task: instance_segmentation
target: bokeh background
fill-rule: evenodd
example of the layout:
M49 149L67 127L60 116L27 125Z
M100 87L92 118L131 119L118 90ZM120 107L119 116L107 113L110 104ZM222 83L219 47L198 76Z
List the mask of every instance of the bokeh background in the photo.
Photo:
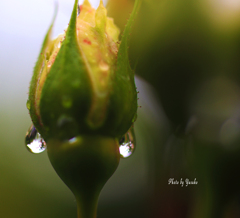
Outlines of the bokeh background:
M129 50L131 64L137 73L136 82L139 93L139 103L138 118L135 124L137 143L137 149L130 158L122 160L116 172L104 187L100 197L98 217L155 218L240 218L240 178L239 174L240 162L240 6L240 0L144 0L132 31ZM13 0L9 2L0 1L0 158L0 217L9 218L15 217L24 218L32 217L37 218L49 217L53 218L76 217L76 203L72 194L59 178L51 166L46 152L35 156L28 152L24 144L24 137L31 123L26 106L28 88L34 66L44 37L54 13L54 1L44 0L25 0L19 1ZM123 29L135 1L129 0L109 0L109 15L113 17L118 26ZM74 0L58 0L59 8L53 35L57 36L67 26ZM199 184L186 187L168 184L169 178L197 180ZM90 1L96 8L100 1Z

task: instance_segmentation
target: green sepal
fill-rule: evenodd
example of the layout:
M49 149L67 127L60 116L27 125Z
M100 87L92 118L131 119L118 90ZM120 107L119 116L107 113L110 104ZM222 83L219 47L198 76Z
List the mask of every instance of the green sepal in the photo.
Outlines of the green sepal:
M135 0L133 11L132 11L129 19L126 25L122 35L120 47L119 47L117 63L118 69L120 75L125 76L130 75L131 79L135 80L134 79L134 75L130 73L131 69L129 62L128 50L129 44L129 40L132 26L139 10L141 5L142 0ZM122 68L119 68L120 67Z
M58 5L55 6L55 11L53 19L45 37L39 54L38 59L35 65L32 78L30 83L28 100L27 101L27 107L29 111L32 121L35 127L42 136L43 137L45 137L46 133L44 132L46 132L42 124L41 119L39 115L37 115L36 104L36 93L37 87L39 80L39 78L44 67L45 62L45 58L44 54L48 48L49 44L51 41L51 35L54 22L55 21L58 9Z
M92 98L92 90L90 80L88 76L88 72L80 51L77 40L76 24L78 4L78 0L75 0L74 7L66 34L65 38L54 62L48 74L42 90L40 102L40 112L42 121L45 127L48 129L47 138L68 139L86 131L86 124L85 117L89 110Z
M129 61L128 53L129 39L132 26L136 17L142 1L140 0L136 0L134 6L133 10L127 23L124 30L122 37L121 42L118 53L116 70L115 77L113 81L113 88L111 94L110 101L109 105L113 105L115 107L113 108L110 107L109 112L110 116L108 116L108 120L105 122L110 126L115 125L116 127L114 130L116 136L121 137L129 129L133 121L136 116L138 106L137 101L137 94L136 87L134 79L134 71L131 69Z

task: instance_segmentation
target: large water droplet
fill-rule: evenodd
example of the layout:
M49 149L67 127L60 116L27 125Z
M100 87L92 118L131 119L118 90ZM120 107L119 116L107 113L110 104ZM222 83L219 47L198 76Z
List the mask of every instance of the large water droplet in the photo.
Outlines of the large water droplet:
M127 133L123 136L119 142L120 145L119 148L121 158L126 158L132 155L135 149L136 145L135 141L135 137L133 127L131 127Z
M46 151L46 143L41 136L37 131L33 124L31 126L26 134L25 141L26 148L32 153L35 154L43 152L45 149Z

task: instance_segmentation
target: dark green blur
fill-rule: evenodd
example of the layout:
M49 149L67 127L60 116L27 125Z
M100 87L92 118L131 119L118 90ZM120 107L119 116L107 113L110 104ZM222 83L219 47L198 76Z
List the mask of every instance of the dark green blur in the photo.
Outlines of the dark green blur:
M166 141L162 143L155 142L155 155L153 159L154 189L149 199L152 204L148 205L148 217L181 218L189 217L194 218L217 218L226 217L231 218L240 217L240 177L238 173L240 166L240 47L240 5L235 1L229 1L157 0L144 0L138 19L132 33L130 49L130 57L132 66L136 66L136 73L152 85L166 117L171 131L164 135ZM197 180L199 184L184 187L167 183L169 178ZM118 3L111 1L109 5L114 15L114 9ZM130 10L130 5L125 2L126 10ZM123 20L116 18L121 26Z

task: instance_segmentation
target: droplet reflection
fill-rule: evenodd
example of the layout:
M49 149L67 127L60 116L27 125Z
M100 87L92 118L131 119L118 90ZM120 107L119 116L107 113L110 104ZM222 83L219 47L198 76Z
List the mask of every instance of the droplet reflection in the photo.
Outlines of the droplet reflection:
M26 134L25 141L25 145L27 149L28 150L32 153L35 154L42 153L45 149L46 151L46 143L41 136L37 131L33 124L31 126Z
M78 138L74 137L68 140L70 144L72 144L78 140L76 139Z
M131 127L127 133L120 139L119 144L120 144L119 149L121 158L127 158L132 155L134 151L136 146L135 139L134 131L132 127Z

